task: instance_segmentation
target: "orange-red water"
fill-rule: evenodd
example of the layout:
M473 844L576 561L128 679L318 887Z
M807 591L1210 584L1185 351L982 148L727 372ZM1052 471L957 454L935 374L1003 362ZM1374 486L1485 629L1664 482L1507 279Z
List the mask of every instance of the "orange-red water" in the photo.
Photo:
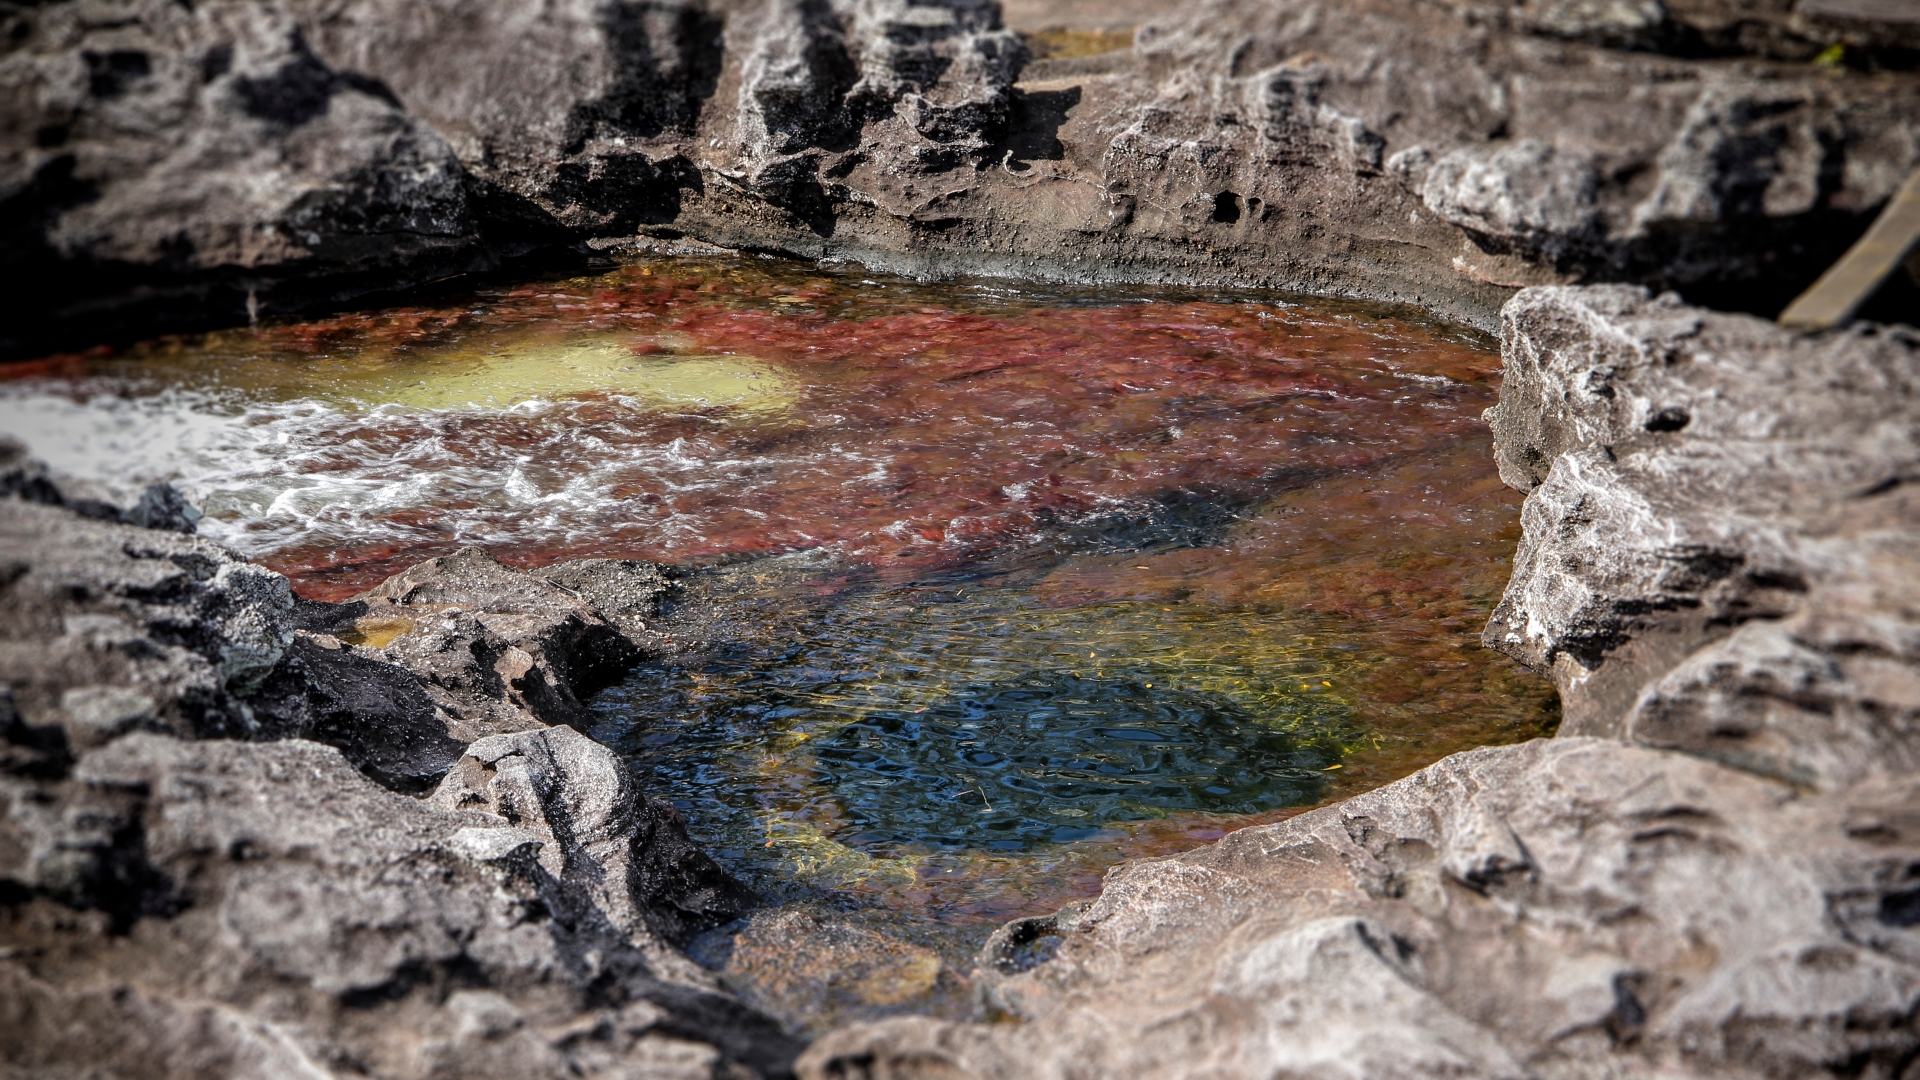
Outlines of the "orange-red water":
M590 555L686 563L807 553L729 566L705 598L735 643L730 652L647 667L599 701L603 737L625 749L739 871L774 891L794 882L889 910L924 930L951 965L993 924L1090 894L1117 859L1168 853L1390 781L1454 750L1546 734L1556 720L1550 687L1477 644L1517 538L1518 497L1498 483L1480 411L1494 402L1499 361L1482 340L1396 312L1241 295L922 284L757 260L675 260L372 313L153 343L121 354L18 365L0 388L0 421L66 468L121 482L173 478L209 509L208 530L291 577L306 596L342 599L417 561L474 542L521 566ZM1076 693L1179 691L1312 747L1258 813L1220 813L1195 804L1034 802L1014 847L947 831L916 846L914 802L957 797L934 781L852 780L819 750L861 717L915 717L992 684L1071 676ZM954 985L944 986L872 1009L926 1008Z

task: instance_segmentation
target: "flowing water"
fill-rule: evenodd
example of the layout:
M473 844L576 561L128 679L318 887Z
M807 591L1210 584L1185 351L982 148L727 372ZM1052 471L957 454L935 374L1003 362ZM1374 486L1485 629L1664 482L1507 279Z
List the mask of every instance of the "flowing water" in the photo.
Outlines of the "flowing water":
M474 543L527 567L584 555L641 558L691 568L663 623L685 643L597 697L598 737L621 750L719 858L771 900L773 915L708 935L694 949L754 998L803 1027L894 1011L963 1010L968 954L997 923L1090 895L1118 859L1168 853L1382 784L1454 750L1548 734L1557 720L1550 687L1477 644L1517 538L1518 497L1498 483L1481 411L1495 401L1499 360L1481 339L1395 311L1241 294L920 283L764 260L667 260L404 308L227 332L0 367L0 426L66 471L123 486L172 479L207 513L201 530L288 574L305 596L341 600L422 559ZM807 959L809 939L856 957L826 965Z

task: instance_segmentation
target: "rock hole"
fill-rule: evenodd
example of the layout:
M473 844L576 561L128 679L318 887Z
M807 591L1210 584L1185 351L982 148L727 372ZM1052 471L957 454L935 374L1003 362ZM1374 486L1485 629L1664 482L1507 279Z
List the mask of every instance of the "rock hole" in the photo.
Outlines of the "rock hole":
M1885 925L1898 928L1908 928L1920 926L1920 888L1883 895L1879 908L1879 920Z
M1690 414L1686 409L1675 406L1669 406L1660 409L1650 416L1643 427L1649 432L1674 432L1682 430L1690 424L1691 418Z
M1230 224L1238 222L1242 215L1242 200L1238 194L1230 191L1225 191L1215 195L1212 220L1217 223Z
M151 61L146 53L135 50L114 50L103 54L90 51L81 53L88 70L89 91L94 97L108 99L122 95L132 83L151 74Z

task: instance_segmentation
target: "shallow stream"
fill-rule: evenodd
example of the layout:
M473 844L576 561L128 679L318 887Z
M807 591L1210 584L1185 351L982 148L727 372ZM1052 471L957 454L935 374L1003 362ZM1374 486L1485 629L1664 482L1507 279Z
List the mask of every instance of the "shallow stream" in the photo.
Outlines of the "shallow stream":
M1498 482L1481 413L1495 399L1499 360L1485 340L1396 311L1260 295L914 282L764 260L666 260L405 307L0 366L0 426L65 471L123 486L172 479L208 514L201 530L288 574L305 596L341 600L420 560L475 543L518 566L611 555L694 567L668 618L698 643L641 668L594 700L600 738L623 751L720 859L774 902L750 924L706 935L693 950L751 996L803 1028L892 1011L963 1011L969 954L999 922L1090 895L1118 859L1173 852L1387 782L1455 750L1548 734L1557 719L1551 687L1477 644L1518 535L1518 497Z

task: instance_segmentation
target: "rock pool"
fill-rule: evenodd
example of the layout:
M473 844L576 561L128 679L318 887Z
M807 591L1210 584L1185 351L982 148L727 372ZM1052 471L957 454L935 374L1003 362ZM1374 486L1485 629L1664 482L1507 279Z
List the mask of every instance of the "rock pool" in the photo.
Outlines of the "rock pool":
M639 557L684 568L662 623L671 645L594 701L598 737L620 749L726 865L770 899L769 914L697 941L695 954L768 1009L803 1027L896 1010L964 1010L969 951L999 922L1087 896L1120 858L1168 853L1387 782L1454 750L1550 733L1557 719L1552 688L1477 644L1518 535L1518 497L1499 484L1481 411L1494 402L1499 361L1486 341L1401 311L1249 293L922 283L759 259L673 259L295 324L270 325L0 367L0 425L64 470L112 485L171 479L207 511L202 531L289 575L306 596L340 600L426 557L475 543L520 566L585 556ZM846 963L808 964L807 942L838 942Z

